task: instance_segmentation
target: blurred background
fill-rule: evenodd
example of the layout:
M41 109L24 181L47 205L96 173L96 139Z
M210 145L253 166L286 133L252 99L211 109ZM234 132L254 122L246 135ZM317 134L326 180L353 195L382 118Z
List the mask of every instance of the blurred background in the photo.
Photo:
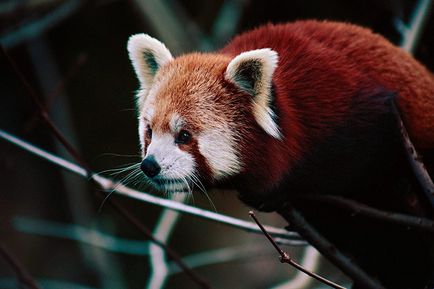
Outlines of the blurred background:
M126 53L126 42L131 34L145 32L161 40L176 55L194 50L211 51L222 47L235 34L268 22L276 23L311 18L345 21L369 27L399 46L418 1L403 0L327 1L299 0L288 1L218 0L101 0L95 1L73 0L0 0L0 42L47 108L53 121L93 170L117 179L127 178L127 173L107 171L140 162L134 106L134 91L139 87ZM82 178L65 171L0 139L0 241L38 281L41 288L105 288L109 289L166 288L196 288L196 284L168 260L168 267L158 268L164 257L149 257L150 248L143 235L108 206L99 210L102 200L94 197L95 187ZM295 270L279 262L276 254L264 237L186 215L176 217L155 206L120 197L112 196L158 235L162 220L173 219L173 230L166 237L169 245L214 288L326 288L315 281L300 277ZM67 159L73 160L56 140L38 114L35 104L3 56L0 60L0 128ZM234 191L209 191L210 200L197 192L186 200L188 204L248 220L248 208L237 199ZM346 277L311 249L293 246L284 248L299 261L335 282L346 285L350 284ZM415 57L434 71L434 17L428 17L414 51ZM0 289L21 288L15 281L14 271L0 258ZM287 224L276 214L258 214L263 223L283 227Z

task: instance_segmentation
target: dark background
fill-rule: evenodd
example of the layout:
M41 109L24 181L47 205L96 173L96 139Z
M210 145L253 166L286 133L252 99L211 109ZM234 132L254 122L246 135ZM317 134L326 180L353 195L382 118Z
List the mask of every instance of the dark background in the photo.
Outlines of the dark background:
M48 0L34 1L2 0L0 4L0 41L37 93L50 109L52 119L96 172L139 161L134 104L134 92L138 86L126 50L126 41L131 34L145 32L163 41L175 55L193 50L212 50L221 47L234 34L268 22L283 22L309 18L339 20L367 26L399 45L401 38L397 22L407 23L417 1L370 0L366 1L277 1L224 1L220 0L138 1L105 0L95 1L64 1ZM23 231L20 221L42 220L64 224L74 224L108 233L123 238L142 240L143 236L108 207L98 212L101 200L92 197L94 188L79 177L64 172L52 165L0 139L0 239L46 288L66 288L66 283L52 283L57 280L76 284L69 288L80 288L78 284L95 288L144 288L149 272L148 257L112 253L63 238L43 236ZM188 216L183 216L169 243L180 255L237 245L259 245L261 249L255 254L234 261L199 268L197 272L209 281L213 288L269 288L287 279L295 273L278 262L277 258L262 236L253 235ZM23 138L38 146L72 160L55 140L37 114L35 105L3 57L0 61L0 128ZM234 192L222 192L210 191L210 195L218 212L247 219L248 209L236 199ZM434 16L426 23L414 56L434 71ZM152 229L162 209L122 198L115 197ZM0 260L0 288L18 288L10 281L14 274L4 261ZM195 286L184 274L177 274L170 278L167 288L191 288ZM319 272L337 281L347 282L343 275L323 261ZM265 222L284 227L284 222L276 215L260 215ZM195 193L194 205L213 210L205 197ZM298 248L287 249L297 257L300 253ZM28 222L26 226L41 231L35 224Z

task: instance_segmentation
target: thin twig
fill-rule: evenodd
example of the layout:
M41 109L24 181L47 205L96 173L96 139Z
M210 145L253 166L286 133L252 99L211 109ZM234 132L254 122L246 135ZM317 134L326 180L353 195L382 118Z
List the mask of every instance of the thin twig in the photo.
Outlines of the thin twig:
M299 211L294 208L289 204L286 204L278 213L284 217L292 226L296 227L298 232L313 246L329 260L334 263L357 284L360 288L371 289L385 289L378 280L376 280L371 277L352 260L341 252L331 243L326 239L311 225L306 221Z
M410 21L409 25L406 25L404 29L403 36L400 46L405 50L409 52L409 53L413 53L423 32L423 28L428 20L431 8L433 1L431 0L419 0L416 6L411 15Z
M152 0L143 1L137 0L133 0L138 12L151 24L154 30L166 45L171 48L172 52L179 53L191 50L195 48L199 42L198 39L197 34L189 33L194 24L188 18L184 19L181 19L182 14L175 10L181 8L177 7L174 7L174 5L170 5L164 1Z
M434 209L434 184L430 176L425 167L421 157L410 139L409 135L404 125L399 111L397 107L393 101L392 104L392 111L395 115L399 131L401 135L401 139L406 152L407 159L420 185L423 192L430 203L432 211Z
M80 156L73 147L66 139L51 120L47 111L44 105L30 84L22 73L18 68L16 64L6 51L3 46L0 45L0 51L7 61L7 62L21 83L25 88L28 94L36 105L39 113L51 131L54 135L62 144L75 160L83 167L88 171L90 170Z
M304 196L301 198L305 199L321 202L337 206L344 209L349 210L357 214L373 218L414 228L430 232L434 232L434 221L426 218L418 217L413 216L399 213L380 210L358 202L353 200L347 199L339 196L325 195L324 196L318 195L313 196Z
M268 289L299 289L303 288L303 289L312 287L311 284L316 280L305 274L301 271L298 271L297 274L288 280L287 280ZM310 271L315 271L318 269L321 258L321 254L312 246L306 246L304 250L301 262L301 266L305 268Z
M74 159L82 165L86 173L86 177L95 180L92 176L92 172L90 168L74 148L57 128L51 120L46 109L27 80L18 68L13 60L4 49L4 48L0 46L2 55L4 56L11 67L35 103L41 115L51 131L54 135L64 146ZM109 202L112 206L117 211L145 235L150 240L161 247L166 251L168 256L180 266L188 276L190 276L201 288L211 288L208 284L187 266L183 262L181 258L171 249L166 245L160 242L153 237L151 232L135 217L125 208L114 201L110 199ZM93 191L104 200L105 195L102 192L95 190Z
M169 276L169 268L164 250L160 247L154 244L149 244L149 257L151 265L151 272L145 288L150 289L158 289L163 288ZM161 212L153 231L153 236L166 245L175 228L177 223L181 217L181 213L169 209L165 209ZM171 198L181 203L185 202L187 195L185 194L176 194L171 196Z
M76 58L75 62L70 66L65 75L65 77L58 82L54 89L47 95L45 109L49 110L55 99L64 91L67 84L75 77L82 67L87 61L87 53L80 53ZM33 129L39 119L40 115L39 111L35 111L33 115L32 115L24 126L24 130L25 132L29 131Z
M117 236L106 233L106 232L74 224L62 223L54 221L17 216L12 219L13 226L16 231L23 233L45 237L51 237L69 240L90 246L110 252L124 254L139 256L147 256L149 252L147 245L149 243L142 240L128 239L121 238Z
M186 274L194 281L203 288L211 288L206 281L205 281L200 277L190 268L183 262L181 257L172 249L164 243L158 240L153 236L151 231L145 226L135 217L128 212L124 207L113 201L113 199L109 199L108 203L131 223L151 241L155 244L161 247L166 253L184 272Z
M21 264L16 258L16 257L11 254L1 242L0 244L0 254L4 259L10 266L14 271L19 282L20 283L26 287L33 289L41 289L33 278Z
M0 37L0 44L5 47L10 48L15 46L27 40L32 39L40 35L72 15L79 10L79 9L85 1L77 0L70 0L68 1L64 1L54 9L47 14L40 17L34 20L25 21L16 28Z
M333 282L306 269L292 259L287 252L283 251L274 240L259 221L253 211L249 211L249 214L256 223L263 233L273 246L279 254L280 256L280 262L282 263L286 263L292 266L308 275L317 280L333 288L340 289L345 289L345 287L343 287Z

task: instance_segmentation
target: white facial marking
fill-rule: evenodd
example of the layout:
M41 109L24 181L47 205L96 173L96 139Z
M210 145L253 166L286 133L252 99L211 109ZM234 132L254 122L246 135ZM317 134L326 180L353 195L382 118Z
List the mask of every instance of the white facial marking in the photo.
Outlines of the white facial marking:
M143 118L147 120L149 120L153 119L155 113L154 106L150 104L144 109L143 114Z
M213 173L215 179L218 180L226 176L230 176L239 172L242 166L242 165L236 153L234 142L231 132L228 128L224 127L206 131L200 134L198 138L198 144L200 153L205 157L209 164Z
M172 132L175 132L173 133L179 132L185 123L185 121L176 113L174 113L171 118L170 123L169 121L169 126Z
M259 61L261 68L260 79L255 84L254 106L253 110L255 118L259 125L270 135L277 139L281 139L282 135L278 126L274 120L274 114L270 107L271 102L270 95L273 74L278 64L278 54L274 51L268 48L253 50L241 53L230 62L226 70L225 75L226 79L235 83L236 83L237 74L240 67L245 63L252 61Z
M144 145L144 138L146 129L147 122L148 122L153 118L154 114L154 107L149 105L146 109L143 110L139 117L138 122L138 131L140 143L142 151L143 153Z
M143 152L144 146L144 139L145 125L144 118L140 116L139 118L139 122L138 129L139 139L141 147L142 152Z
M153 156L161 168L160 177L164 179L181 179L189 176L195 171L195 162L193 157L188 153L180 149L175 143L172 135L167 133L160 135L154 133L150 144L147 149L146 156Z

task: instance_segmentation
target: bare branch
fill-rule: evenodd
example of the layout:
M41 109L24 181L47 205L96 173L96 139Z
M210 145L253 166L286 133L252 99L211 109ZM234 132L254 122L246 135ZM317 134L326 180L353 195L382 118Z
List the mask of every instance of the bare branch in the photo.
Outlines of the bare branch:
M101 176L97 174L93 174L91 178L101 187L105 190L110 191L115 190L118 194L145 202L162 207L167 208L194 216L224 224L253 233L263 233L254 223L202 209L151 195L145 192L135 190L112 180ZM71 162L50 153L20 139L0 129L0 138L8 141L19 147L40 157L60 167L83 177L87 177L87 173L85 169ZM297 233L288 231L284 229L269 226L265 226L268 232L274 237L279 240L279 244L297 246L306 245L306 243Z
M414 228L430 232L434 232L434 221L424 218L420 217L416 217L409 215L399 213L391 212L380 210L358 202L338 196L326 195L324 196L317 195L313 196L304 196L301 198L325 203L333 205L353 212L360 215L367 216L373 218Z
M71 67L67 70L64 78L59 81L46 97L46 104L45 109L49 110L56 98L61 95L65 88L68 83L76 76L78 72L87 61L87 53L80 53L76 58L74 62ZM30 131L36 124L39 119L40 113L36 110L33 115L29 118L27 122L24 126L24 131Z
M33 289L41 289L33 278L14 256L10 253L2 243L0 243L0 254L15 272L16 275L19 282L20 283L26 287Z
M51 120L45 106L44 105L33 88L18 68L13 60L6 51L3 46L0 46L0 51L15 74L21 83L25 88L28 94L37 106L39 113L51 131L54 135L61 143L76 161L82 165L87 171L91 170L86 166L84 162L74 148L66 139Z
M305 274L301 271L298 271L296 275L284 282L276 285L268 289L302 289L311 288L311 285L314 280L316 280ZM321 258L321 254L312 246L305 246L303 256L301 262L301 266L310 271L316 271L320 264Z
M166 45L171 48L172 52L179 53L193 49L199 42L197 38L197 34L188 33L189 29L194 24L190 23L189 19L180 19L180 13L175 13L174 5L170 5L164 1L152 0L143 1L133 0L132 2L136 5L137 9L152 26L155 31Z
M410 138L406 129L404 125L398 109L394 102L392 104L392 111L395 115L398 127L400 131L401 135L401 139L406 152L407 159L420 185L423 192L430 203L432 211L434 208L434 184L423 163L422 158L417 151Z
M165 284L169 275L169 266L166 260L166 256L164 250L160 247L154 244L149 244L149 255L151 266L151 272L147 282L146 288L151 289L157 289L164 288L164 284ZM180 213L172 210L164 209L160 214L160 215L153 231L153 235L157 239L166 244L167 244L168 240L172 234L175 227L181 216ZM171 196L171 198L181 203L185 202L187 195L185 194L176 194Z
M292 266L308 275L317 280L333 288L340 289L345 289L345 287L343 287L331 281L312 272L311 272L303 267L292 259L287 252L283 251L274 240L259 221L252 210L251 212L250 210L249 214L259 227L263 233L273 246L280 255L280 262L282 263L286 263Z
M326 239L311 225L306 221L299 211L298 211L287 203L278 213L282 215L292 226L296 227L298 232L313 246L332 262L334 263L359 286L366 289L386 289L379 282L371 277L348 257L341 252L331 243Z
M148 242L143 242L143 240L124 239L95 229L89 228L75 224L62 223L46 220L16 216L12 221L14 229L19 232L46 237L51 237L64 239L73 241L99 248L110 252L140 256L147 256L149 253L148 246Z
M82 0L71 0L65 1L48 14L43 16L38 19L32 21L28 21L9 33L0 36L0 44L5 47L9 48L17 45L27 40L35 38L56 25L66 18L70 16L78 10L82 4Z
M137 218L130 214L128 210L127 210L122 206L115 202L111 199L108 199L108 203L131 223L151 241L155 244L161 247L167 254L184 272L186 274L202 288L212 288L208 284L183 262L181 258L177 253L164 243L158 240L153 236L151 231L140 222Z
M403 38L400 45L402 48L410 53L413 53L418 43L419 39L422 34L425 23L429 17L430 11L433 1L431 0L419 0L411 16L410 22L408 26L404 26L403 33Z

